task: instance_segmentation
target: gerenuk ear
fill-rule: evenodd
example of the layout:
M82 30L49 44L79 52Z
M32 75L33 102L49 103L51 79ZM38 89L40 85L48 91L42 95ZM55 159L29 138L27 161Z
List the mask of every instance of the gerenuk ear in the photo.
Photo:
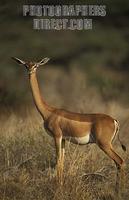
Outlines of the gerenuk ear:
M12 59L16 61L18 64L22 64L25 65L25 62L22 60L15 57L12 57Z
M40 65L43 65L47 63L50 59L46 57L47 58L42 59L41 61L36 64Z

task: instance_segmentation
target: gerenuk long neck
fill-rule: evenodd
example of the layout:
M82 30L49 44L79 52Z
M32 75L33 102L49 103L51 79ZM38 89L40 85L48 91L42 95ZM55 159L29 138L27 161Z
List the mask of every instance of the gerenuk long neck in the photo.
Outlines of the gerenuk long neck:
M52 107L48 106L48 105L44 100L41 95L41 94L38 83L37 79L36 72L32 72L34 73L29 74L30 83L33 97L34 98L34 102L38 110L42 116L44 120L48 118L50 115L52 111Z

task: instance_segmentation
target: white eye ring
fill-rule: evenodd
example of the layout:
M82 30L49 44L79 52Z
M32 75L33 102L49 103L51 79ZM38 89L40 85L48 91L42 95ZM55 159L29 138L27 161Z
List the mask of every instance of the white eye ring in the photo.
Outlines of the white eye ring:
M38 67L37 66L36 63L33 67L34 68Z
M29 69L28 73L31 74L36 71L37 67L37 64L34 65L34 67L33 65L31 69Z

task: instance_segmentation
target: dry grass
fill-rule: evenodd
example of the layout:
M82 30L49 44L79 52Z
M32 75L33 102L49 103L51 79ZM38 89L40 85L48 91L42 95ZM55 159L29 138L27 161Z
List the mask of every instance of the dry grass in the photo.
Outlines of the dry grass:
M8 114L2 114L0 122L0 194L0 199L3 200L29 200L33 199L36 200L60 200L58 199L68 200L72 199L81 200L85 199L90 200L97 200L118 199L115 193L114 186L115 188L115 177L116 171L114 163L95 145L79 146L71 144L67 142L66 147L66 154L64 174L64 182L63 186L57 185L54 171L55 161L55 152L53 139L48 136L43 129L41 119L35 110L27 110L25 116L20 116L13 111ZM116 140L115 144L117 150L126 160L126 166L125 170L126 174L125 187L122 187L120 193L121 199L128 199L129 195L129 170L128 166L129 162L128 155L128 145L126 154L123 153L117 140ZM127 146L127 142L129 134L125 136L129 130L128 125L129 121L123 118L121 126L121 137ZM106 178L96 175L92 175L92 173L100 174L106 177ZM117 112L122 112L122 108L117 108Z

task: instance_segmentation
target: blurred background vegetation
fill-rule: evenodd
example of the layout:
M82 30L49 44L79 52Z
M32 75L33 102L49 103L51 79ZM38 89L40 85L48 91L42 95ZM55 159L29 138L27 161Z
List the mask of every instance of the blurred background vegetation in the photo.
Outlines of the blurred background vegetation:
M57 188L56 178L53 173L53 167L55 164L55 150L53 138L50 138L43 129L42 121L33 104L27 73L23 66L18 65L10 58L13 56L26 60L38 61L46 56L51 58L50 62L37 70L38 77L42 93L49 104L58 107L62 107L75 112L87 113L90 112L101 112L109 114L120 121L120 137L122 141L127 147L127 153L123 154L117 140L114 145L126 163L125 178L124 186L120 190L121 196L120 200L129 200L129 144L128 140L129 136L129 53L129 0L106 0L100 1L94 0L66 1L30 0L0 0L0 109L0 161L0 200L29 200L50 200L89 199L87 200L100 199L113 200L118 199L114 189L116 177L116 170L115 166L107 156L94 145L81 147L76 146L66 143L66 156L64 174L64 185ZM93 17L93 30L81 31L37 31L32 29L32 17L23 17L22 10L23 4L59 4L64 4L103 4L107 5L107 13L106 17ZM84 175L88 173L101 173L107 178L102 180L94 177L88 178Z
M120 1L122 0L95 1L93 0L88 1L84 0L78 1L60 1L60 4L104 4L107 5L107 15L104 17L93 17L93 30L77 31L37 31L32 29L32 17L23 17L22 12L22 8L23 4L59 4L57 1L33 1L0 0L0 5L0 43L1 47L0 56L0 103L1 107L15 107L24 105L32 102L28 80L28 76L24 68L17 65L11 58L13 55L22 59L37 61L46 56L51 58L51 60L46 67L40 69L38 72L41 88L46 100L51 104L57 106L62 106L70 109L82 111L81 105L89 104L93 97L106 102L111 101L115 101L128 106L129 98L129 14L129 0Z

